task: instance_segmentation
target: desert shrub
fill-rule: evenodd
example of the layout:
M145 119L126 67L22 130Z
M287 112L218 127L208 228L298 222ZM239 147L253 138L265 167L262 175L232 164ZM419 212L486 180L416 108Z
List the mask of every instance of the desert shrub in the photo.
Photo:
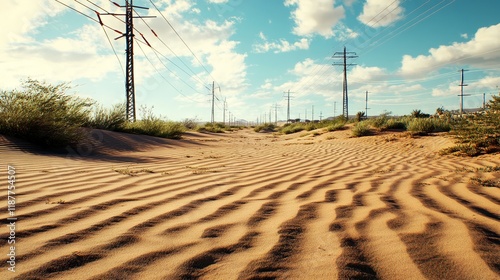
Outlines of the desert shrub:
M358 111L355 118L356 122L359 122L363 120L364 118L365 120L365 112L363 112L359 111L359 113Z
M388 119L383 127L383 129L399 129L406 130L407 128L407 120L403 118L391 118L389 119Z
M305 130L305 128L304 124L300 123L294 123L290 124L287 124L283 126L280 130L281 133L286 134L290 134L299 132Z
M475 154L471 152L467 153L465 149L471 150L472 148L478 152L474 155L478 155L484 153L492 153L500 151L500 96L492 96L492 100L490 100L485 111L465 116L452 124L452 132L458 143L457 147L464 151L466 154Z
M140 120L133 122L126 122L121 130L123 132L137 134L148 135L158 137L173 139L179 139L185 131L186 129L181 122L176 122L164 120L160 117L155 116L152 111L154 107L149 108L145 106L141 106L140 110Z
M335 122L331 124L326 127L327 131L329 131L329 132L341 130L345 128L345 122Z
M231 127L224 125L226 124L220 123L212 123L208 122L203 126L201 126L197 128L197 131L202 132L222 133L223 133L228 130L231 130Z
M430 117L430 115L422 112L421 110L413 110L411 114L412 117L417 118L426 118Z
M147 135L165 138L174 139L179 139L185 131L185 128L183 124L179 122L167 121L159 119L149 119L145 120L139 120L135 122L127 122L121 131L129 133Z
M421 134L423 135L434 132L448 132L451 128L450 123L446 120L434 118L414 118L408 122L407 126L407 130L414 134Z
M366 121L362 121L357 123L353 126L352 131L353 136L358 137L366 136L371 134L370 126L369 125Z
M125 112L126 108L125 104L118 104L109 109L105 109L104 107L96 105L93 109L93 111L88 121L85 125L86 126L99 129L112 130L116 131L122 129L126 121L127 121Z
M276 128L277 127L273 124L269 123L267 123L254 127L254 131L257 132L274 132Z
M75 144L84 137L81 127L89 121L90 106L93 104L90 100L71 95L65 94L71 87L66 83L52 85L32 79L28 79L22 83L24 90L0 91L0 133L6 135L17 137L40 145L52 147L62 147Z
M198 127L198 123L196 119L185 118L182 122L182 123L186 129L193 130L197 128Z
M319 123L309 122L310 123L306 123L305 126L304 125L306 131L311 131L317 129L321 127Z
M383 113L379 116L370 120L370 123L373 127L381 129L385 128L387 123L390 118L389 119L390 112L387 112Z

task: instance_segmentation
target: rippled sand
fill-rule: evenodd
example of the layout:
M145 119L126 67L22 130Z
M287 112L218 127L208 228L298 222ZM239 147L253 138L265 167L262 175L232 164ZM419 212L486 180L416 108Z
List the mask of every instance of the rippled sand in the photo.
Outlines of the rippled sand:
M397 133L351 139L349 130L315 135L310 132L288 136L256 133L248 130L222 134L190 133L181 140L169 140L100 131L92 133L97 142L80 147L81 156L76 152L53 154L38 150L25 143L0 137L1 177L6 181L7 164L15 165L17 186L16 273L7 272L7 245L2 245L0 279L249 279L500 279L500 188L480 186L478 179L500 184L500 154L472 158L440 156L436 152L452 143L446 136L436 136L413 139ZM7 212L5 206L0 217L6 224ZM7 240L7 230L2 229L1 240Z

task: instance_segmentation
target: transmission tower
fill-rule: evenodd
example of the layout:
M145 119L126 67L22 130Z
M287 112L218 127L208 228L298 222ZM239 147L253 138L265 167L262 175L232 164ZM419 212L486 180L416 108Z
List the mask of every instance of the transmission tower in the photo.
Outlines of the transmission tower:
M114 2L112 3L121 8L125 8L125 14L106 13L102 15L125 16L126 32L120 36L115 39L118 39L124 37L126 38L126 81L125 85L126 95L126 116L127 120L135 122L136 118L135 94L134 75L134 53L133 49L134 45L134 35L133 18L151 18L155 16L133 16L134 8L144 9L148 9L147 7L135 6L133 4L133 0L125 0L125 7Z
M365 94L365 118L368 119L368 114L367 112L369 108L368 107L368 93L370 92L366 91Z
M347 59L356 58L358 57L355 52L348 52L347 53L346 48L345 46L343 52L335 52L333 56L333 58L343 58L343 62L337 62L332 65L336 65L335 66L343 65L344 72L343 85L343 117L348 118L348 94L347 73L347 66L352 66L356 64L349 64L347 63Z
M459 86L461 87L460 95L460 114L462 117L463 111L463 97L466 96L470 96L468 95L464 95L463 91L463 87L465 86L469 86L466 84L464 84L464 71L469 71L467 70L462 69L458 71L461 72L461 82Z
M290 93L291 93L289 89L288 91L283 93L287 94L286 99L287 97L287 124L290 120Z
M277 103L272 107L274 109L275 115L275 125L277 125L277 112L279 107Z

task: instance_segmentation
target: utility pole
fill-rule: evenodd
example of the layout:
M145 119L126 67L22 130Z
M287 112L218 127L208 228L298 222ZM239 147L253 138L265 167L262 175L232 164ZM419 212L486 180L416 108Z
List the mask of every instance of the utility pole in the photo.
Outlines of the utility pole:
M319 117L320 119L318 120L322 121L322 111L320 111L320 116Z
M368 114L367 112L369 108L368 107L368 93L370 92L366 91L365 102L365 116L366 120L368 118Z
M289 89L288 91L283 93L287 94L287 124L290 120L290 93L291 93Z
M277 125L277 112L278 106L276 102L274 107L275 111L275 125Z
M482 106L483 110L486 109L485 95L487 94L483 93L483 102Z
M119 5L113 2L117 6L121 8L125 8L125 14L121 14L107 13L102 15L125 16L126 32L119 37L115 38L115 40L125 36L126 40L126 81L125 85L126 95L126 120L134 122L136 119L135 93L134 74L134 53L133 49L134 45L133 41L134 39L133 29L134 31L133 22L133 18L150 18L155 16L143 16L133 17L133 8L149 9L145 7L135 6L133 4L133 0L126 0L125 6Z
M214 121L214 108L215 92L215 83L213 80L212 89L212 100L211 117L211 122L213 125Z
M226 122L226 115L227 105L226 98L224 98L223 109L223 123L225 126Z
M466 84L464 84L464 71L469 71L467 70L462 69L458 71L461 72L461 84L459 85L461 88L460 95L460 116L462 116L463 112L463 97L466 96L470 96L468 95L464 95L463 92L463 87L465 86L469 86Z
M347 64L347 59L356 58L358 57L355 52L348 52L346 51L346 47L344 45L344 49L343 52L336 52L334 53L333 58L343 58L343 63L338 62L333 64L334 66L343 65L344 72L343 77L344 75L343 82L343 116L347 119L349 115L348 112L348 94L347 73L347 66L351 66L356 64Z

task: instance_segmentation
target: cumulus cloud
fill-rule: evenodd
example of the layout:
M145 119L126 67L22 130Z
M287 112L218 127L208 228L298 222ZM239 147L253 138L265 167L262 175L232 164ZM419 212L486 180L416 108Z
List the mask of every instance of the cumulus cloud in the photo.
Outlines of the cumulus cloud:
M228 2L230 0L208 0L209 3L219 4L223 4Z
M284 39L281 39L277 42L268 42L265 37L261 32L259 37L266 41L260 44L256 44L252 47L256 53L265 53L271 51L275 53L279 53L288 52L296 50L305 50L309 49L310 43L310 39L305 38L301 38L299 41L292 43L289 42Z
M82 17L64 6L49 0L37 1L17 0L8 2L8 9L1 9L0 16L4 19L12 19L9 28L5 25L0 26L2 33L7 34L8 40L0 40L0 54L2 66L0 70L4 87L16 87L20 79L28 77L47 80L49 82L72 81L86 79L98 81L110 74L123 78L119 64L100 25L91 21L74 29L66 29L55 36L40 34L40 28L56 20L58 16L70 14L75 17ZM160 55L145 45L135 42L135 66L136 88L144 87L146 79L156 77L160 71L175 86L186 86L178 80L184 80L198 89L195 93L188 89L186 94L205 94L206 84L214 79L218 82L226 95L236 95L244 91L248 84L246 80L246 55L236 52L237 42L229 39L234 32L234 25L237 19L228 19L222 22L207 20L201 22L185 15L200 12L194 2L189 0L165 1L156 3L163 14L191 48L190 51L155 9L149 9L148 15L158 16L155 20L148 20L153 30L168 44L168 48L152 34L142 21L135 21L135 27L144 32L144 36ZM123 23L112 17L102 17L106 24L117 30L124 30ZM125 42L121 39L112 41L120 59L124 63L123 51ZM96 0L96 3L111 12L121 12L119 8L103 0ZM86 10L71 0L64 3L83 11ZM110 37L117 35L108 30ZM142 41L142 36L136 34L138 39ZM196 54L198 59L194 58L191 51ZM209 73L200 65L199 60ZM90 11L89 16L96 17ZM148 58L144 56L143 49Z
M403 75L410 76L414 75L416 76L425 74L445 66L453 65L457 65L461 66L466 65L479 68L484 68L497 67L500 63L500 24L491 26L480 28L472 39L467 42L459 43L456 42L450 45L443 45L436 48L431 48L428 55L421 55L414 57L407 55L403 56L401 69L400 70Z
M304 36L311 36L315 34L318 34L326 38L330 38L334 35L333 28L341 19L345 17L345 9L341 6L335 7L335 0L320 0L316 1L304 0L286 0L284 4L287 6L296 6L296 8L291 15L296 25L293 31L295 35Z
M374 28L383 27L387 26L397 21L402 18L404 10L400 5L400 1L398 0L394 1L387 5L388 1L384 0L367 0L363 7L362 13L358 16L358 20L364 24Z

